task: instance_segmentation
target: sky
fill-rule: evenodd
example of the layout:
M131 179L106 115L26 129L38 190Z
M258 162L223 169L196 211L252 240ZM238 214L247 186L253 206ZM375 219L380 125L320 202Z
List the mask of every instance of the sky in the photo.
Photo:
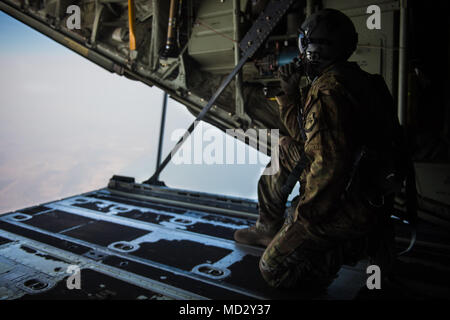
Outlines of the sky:
M112 175L117 174L135 177L140 182L150 177L155 169L163 94L161 90L108 72L0 11L0 213L7 212L105 187ZM256 199L257 182L265 163L252 165L176 165L171 162L159 177L170 187ZM169 139L174 129L187 128L194 118L182 105L169 98L163 156L167 155L175 142ZM212 129L211 125L204 125L205 129Z

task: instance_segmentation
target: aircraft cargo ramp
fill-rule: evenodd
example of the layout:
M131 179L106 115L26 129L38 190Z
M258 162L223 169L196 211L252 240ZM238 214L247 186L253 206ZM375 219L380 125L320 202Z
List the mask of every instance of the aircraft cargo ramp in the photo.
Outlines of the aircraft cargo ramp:
M0 216L0 298L5 299L245 299L353 299L361 296L361 288L365 287L367 276L364 262L354 267L344 266L336 279L325 293L318 293L276 290L267 286L258 271L258 262L263 249L238 244L233 241L233 231L254 224L257 210L257 203L244 199L225 197L135 183L133 178L114 176L107 188L28 208ZM79 268L81 289L67 287L71 268Z
M101 299L105 298L138 299L270 299L314 298L314 296L272 289L266 285L258 271L258 260L264 250L260 248L236 244L232 239L234 230L254 224L256 215L256 202L234 198L220 198L210 195L137 184L132 179L117 178L110 181L110 187L0 216L0 296L5 299ZM351 299L365 282L366 274L355 268L345 267L338 278L328 290L327 294L315 298L328 298ZM80 268L81 290L67 289L68 269L72 265Z

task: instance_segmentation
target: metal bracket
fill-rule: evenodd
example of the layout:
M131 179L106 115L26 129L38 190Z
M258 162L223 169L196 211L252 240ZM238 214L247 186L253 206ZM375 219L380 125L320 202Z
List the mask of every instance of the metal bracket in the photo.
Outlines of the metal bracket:
M245 111L245 104L243 96L242 75L242 71L239 71L235 78L235 116L236 120L240 120L245 123L248 127L251 123L251 119ZM240 41L240 18L241 14L240 7L240 0L233 0L233 16L234 38L236 41ZM238 43L234 43L234 55L235 65L239 64L240 56L240 48Z
M103 12L104 6L101 2L100 0L96 0L95 3L95 16L93 24L93 27L90 40L90 45L95 45L97 37L98 29L100 24L100 20Z
M266 8L260 15L251 28L245 36L240 43L240 47L242 51L242 55L244 56L248 54L251 56L257 51L260 46L265 40L270 33L292 4L295 0L287 0L283 1L282 0L278 1L273 1L269 2Z

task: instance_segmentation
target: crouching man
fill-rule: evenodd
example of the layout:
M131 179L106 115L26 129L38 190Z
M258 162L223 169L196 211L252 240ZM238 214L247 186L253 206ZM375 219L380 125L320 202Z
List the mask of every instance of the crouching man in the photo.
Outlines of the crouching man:
M277 97L281 119L288 130L289 136L280 137L279 171L274 175L261 176L258 186L259 217L255 226L235 231L236 242L267 247L260 260L259 267L263 277L273 287L328 287L343 264L353 263L368 255L383 251L386 267L392 256L393 233L388 219L389 197L382 193L373 179L384 178L388 165L379 159L394 159L390 153L396 148L393 136L401 131L394 111L393 100L382 78L362 71L357 64L347 61L356 48L357 34L354 26L349 18L337 10L325 9L308 17L299 31L299 46L303 67L300 72L294 63L281 67L279 74L283 93ZM285 188L292 176L300 182L300 195L285 218L285 206L290 190ZM299 90L299 79L303 72L309 78L310 86ZM368 150L376 154L377 160L368 165L365 159Z

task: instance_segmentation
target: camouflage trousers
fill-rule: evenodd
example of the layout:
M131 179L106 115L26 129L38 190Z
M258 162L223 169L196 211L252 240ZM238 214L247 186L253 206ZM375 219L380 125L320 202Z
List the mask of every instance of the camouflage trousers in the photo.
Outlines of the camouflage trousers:
M312 289L320 289L325 288L333 281L342 265L350 261L356 263L359 257L363 256L367 250L368 238L364 237L355 240L338 242L327 240L322 237L312 235L310 225L308 230L299 222L293 222L294 205L289 209L287 217L284 216L287 196L283 194L282 189L290 173L300 160L302 147L294 140L289 137L281 137L279 156L280 170L274 175L261 176L258 186L259 217L257 223L257 227L276 234L260 259L259 268L263 277L269 285L275 287Z
M284 222L284 213L288 196L282 192L283 185L284 187L291 172L300 160L302 152L302 146L297 142L291 138L286 136L281 136L279 142L279 171L272 175L262 175L258 183L258 194L259 216L257 223L257 227L274 232L278 231ZM270 167L271 163L267 165Z
M304 226L297 222L292 222L292 215L288 215L283 227L275 236L264 252L259 263L260 272L268 284L274 287L289 288L312 291L321 291L327 288L337 276L338 272L343 265L354 265L363 258L368 258L369 264L374 264L379 266L385 276L391 272L395 259L395 244L392 220L383 218L378 220L371 231L356 238L343 238L334 240L315 236L305 230Z
M278 288L294 288L302 290L315 291L321 291L327 288L333 281L337 277L337 273L344 264L355 264L362 258L366 256L370 240L368 236L353 240L348 240L336 242L329 241L311 236L298 222L292 222L288 217L286 222L281 229L275 236L264 252L259 262L259 268L262 275L265 280L270 286Z

